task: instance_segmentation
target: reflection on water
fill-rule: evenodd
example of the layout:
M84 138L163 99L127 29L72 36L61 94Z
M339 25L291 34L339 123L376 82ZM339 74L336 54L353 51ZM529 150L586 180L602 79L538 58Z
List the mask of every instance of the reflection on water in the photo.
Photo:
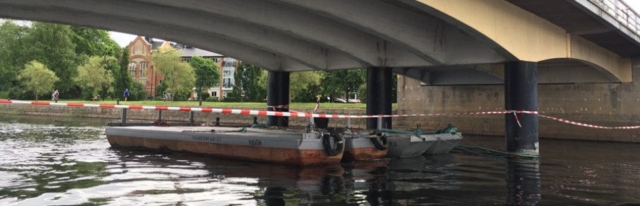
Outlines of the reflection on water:
M0 205L75 205L79 204L102 205L339 205L485 205L489 204L530 205L607 205L640 202L639 193L636 189L640 187L640 160L634 156L640 145L542 140L541 160L509 160L502 158L456 154L384 160L332 166L296 167L220 159L201 155L115 149L110 148L104 135L104 122L82 119L20 118L0 115ZM504 143L501 138L467 137L465 141L500 149Z
M507 184L509 193L508 198L508 203L511 205L536 205L541 198L540 193L539 159L513 159L507 161Z

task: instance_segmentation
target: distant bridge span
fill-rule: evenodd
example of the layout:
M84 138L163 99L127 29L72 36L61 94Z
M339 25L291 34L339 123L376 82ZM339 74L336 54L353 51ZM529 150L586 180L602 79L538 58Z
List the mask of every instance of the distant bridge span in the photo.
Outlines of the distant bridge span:
M215 0L209 1L187 0L178 1L168 0L56 0L0 0L0 17L72 24L151 36L184 43L237 58L273 71L335 70L356 68L383 67L393 68L395 72L435 85L476 84L503 84L502 63L509 61L539 62L538 83L611 82L631 82L631 59L639 53L620 52L582 37L586 33L570 31L538 14L518 0L460 0L450 1L428 0L351 0L347 1L329 0L325 1L309 0ZM576 8L582 8L587 14L589 1L569 1L553 1L558 5L564 5L568 2ZM640 50L638 39L628 38L627 43ZM594 29L591 33L610 32L615 29Z

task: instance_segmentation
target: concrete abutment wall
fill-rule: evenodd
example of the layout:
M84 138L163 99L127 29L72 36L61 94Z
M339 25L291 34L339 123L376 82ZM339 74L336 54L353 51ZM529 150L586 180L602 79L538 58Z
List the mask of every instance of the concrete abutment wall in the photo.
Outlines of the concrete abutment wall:
M640 125L640 85L635 83L589 84L558 84L550 85L542 84L538 86L538 99L539 111L543 114L575 121L606 126L619 126ZM490 111L499 111L504 110L504 85L478 86L422 86L418 80L400 76L398 80L398 113L444 113ZM418 123L423 128L434 129L450 123L456 126L462 133L470 134L505 136L505 124L504 115L467 115L462 116L427 117L423 119L415 118L399 118L395 124L399 127L414 127ZM640 142L640 130L614 130L596 129L566 124L551 120L540 118L539 125L539 136L545 138L572 139L606 141L633 142Z

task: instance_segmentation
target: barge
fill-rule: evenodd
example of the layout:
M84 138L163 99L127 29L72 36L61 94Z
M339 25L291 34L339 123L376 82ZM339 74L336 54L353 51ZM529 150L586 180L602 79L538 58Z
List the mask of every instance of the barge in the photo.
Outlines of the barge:
M385 158L387 155L389 145L389 141L386 133L382 133L377 131L369 132L365 131L361 132L355 132L348 129L342 133L345 141L345 150L344 155L345 161L362 161L380 159Z
M228 127L207 127L203 126L191 127L134 126L128 127L107 127L105 131L108 141L112 147L138 147L147 149L197 153L235 159L298 165L311 165L339 163L343 155L345 142L340 135L331 134L324 131L298 131Z
M456 132L452 133L448 133L434 134L435 138L437 138L437 141L422 154L428 155L445 154L446 154L450 152L453 148L455 148L462 139L463 138L460 132Z
M417 135L413 134L409 135L404 135L397 134L393 135L390 135L389 139L390 143L388 154L387 156L391 158L402 158L420 156L437 142L437 138L432 135Z
M388 157L393 158L401 158L418 156L424 154L430 155L439 154L445 154L455 147L463 139L461 133L457 132L457 129L451 125L448 125L447 127L424 135L420 129L413 131L404 131L385 129L381 129L380 131L389 134L389 146Z

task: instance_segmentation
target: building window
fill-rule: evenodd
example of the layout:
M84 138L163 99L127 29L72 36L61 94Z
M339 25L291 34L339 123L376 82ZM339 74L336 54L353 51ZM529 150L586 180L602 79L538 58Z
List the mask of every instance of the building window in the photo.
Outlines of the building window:
M227 92L223 92L223 97L227 97Z
M214 96L217 97L217 92L216 91L212 92L212 95L210 96Z
M235 59L231 58L225 58L223 59L224 63L224 67L233 67L235 68L237 64Z
M229 88L233 86L233 83L231 78L223 78L223 87L225 88Z
M129 62L129 69L132 77L135 77L136 75L136 64L135 62L131 62L130 64Z
M140 62L140 76L145 77L147 76L147 62Z

